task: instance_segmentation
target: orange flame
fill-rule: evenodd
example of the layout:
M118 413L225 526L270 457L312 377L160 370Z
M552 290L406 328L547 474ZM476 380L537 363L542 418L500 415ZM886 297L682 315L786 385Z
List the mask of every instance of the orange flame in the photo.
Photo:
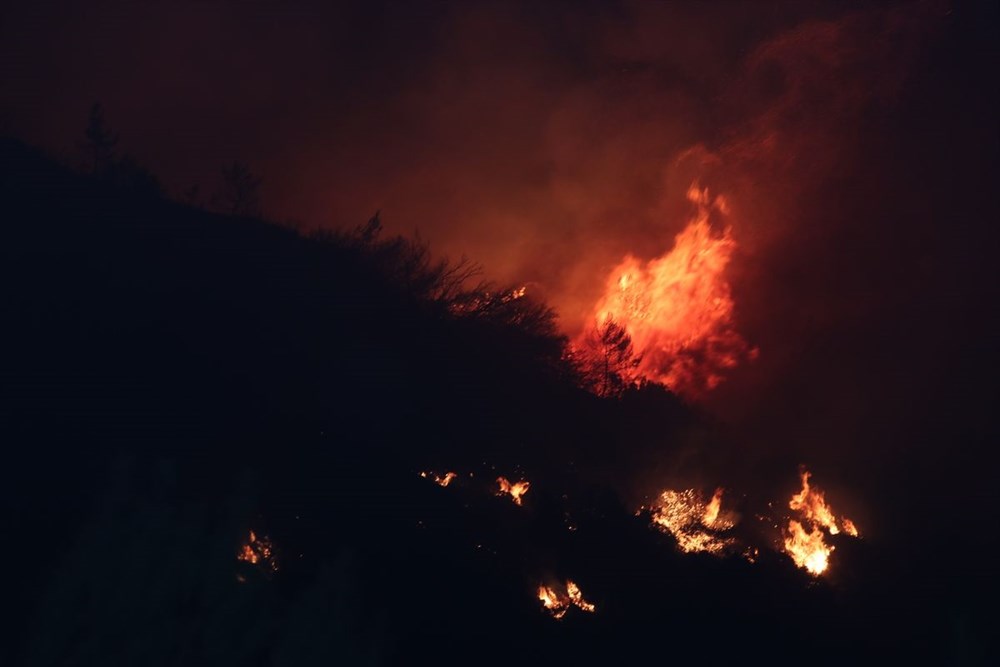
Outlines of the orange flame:
M497 495L509 494L516 505L521 505L523 495L527 493L530 487L530 482L523 480L512 483L504 477L498 477L496 481L500 487Z
M682 551L690 553L703 551L719 555L731 543L731 539L721 537L713 532L705 531L703 527L710 528L714 531L731 529L734 522L720 518L719 513L721 506L722 489L718 489L709 505L705 504L700 493L692 489L679 492L671 490L664 491L657 500L657 504L651 508L653 521L660 529L673 535Z
M242 545L237 555L237 560L249 563L253 565L259 565L272 572L276 572L278 568L274 553L273 546L269 538L265 536L258 538L252 529L249 533L249 540L246 544Z
M697 212L685 229L676 236L674 246L669 252L645 263L629 254L609 275L604 293L595 306L594 316L599 325L612 318L623 326L631 338L638 359L634 380L657 382L686 397L697 398L723 381L723 372L739 364L742 359L756 355L734 327L734 303L725 271L737 246L728 227L720 233L714 232L709 220L711 212L728 213L728 206L721 196L711 200L707 191L693 183L686 195L697 207Z
M572 580L567 580L567 593L572 603L582 610L588 612L594 612L596 609L595 605L586 601L583 596L578 586Z
M443 476L437 475L436 473L424 471L419 474L423 478L429 478L441 487L446 487L450 484L452 480L456 478L457 474L453 472L448 472Z
M842 528L844 533L853 537L859 537L859 531L850 519L842 518L839 527L837 518L832 509L825 501L825 493L809 485L810 472L803 469L800 473L802 487L799 493L793 495L789 502L789 508L799 513L803 519L811 524L812 530L807 532L801 522L790 518L784 541L785 550L799 568L803 568L815 575L823 574L828 568L830 555L835 547L825 544L824 528L832 536L840 533Z
M837 524L837 518L825 500L825 495L822 491L810 487L809 480L811 473L803 469L800 473L802 488L800 492L792 496L789 502L789 508L801 513L805 519L826 528L831 535L837 535L841 529ZM845 532L851 536L858 537L858 532L854 524L850 519L843 518L841 524Z
M814 527L812 531L807 533L800 522L793 519L789 521L789 527L784 542L786 552L790 555L797 566L805 569L815 575L820 575L828 569L830 555L835 548L825 544L823 531L818 527Z
M593 613L596 609L595 605L586 601L580 589L576 583L567 579L565 587L565 593L560 592L557 588L543 585L539 585L537 592L538 598L542 603L544 608L556 619L563 618L572 605L586 612Z
M538 587L538 597L545 609L549 611L555 619L560 619L564 617L570 606L570 600L566 597L560 597L553 588L542 585Z
M717 520L721 506L721 502L724 491L723 487L718 487L715 492L711 500L706 507L702 521L706 526L711 527Z

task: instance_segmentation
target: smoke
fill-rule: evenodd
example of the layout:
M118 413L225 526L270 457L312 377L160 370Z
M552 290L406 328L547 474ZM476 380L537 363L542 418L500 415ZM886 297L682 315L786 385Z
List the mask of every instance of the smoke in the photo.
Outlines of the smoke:
M792 3L773 9L731 4L621 2L608 4L464 3L450 7L414 8L401 3L316 5L305 3L147 3L141 9L109 3L52 11L40 5L15 9L3 32L9 86L3 100L13 129L50 144L70 146L91 100L100 99L120 128L125 146L154 165L177 192L198 181L206 191L215 186L219 165L237 158L247 161L263 175L265 204L274 217L311 227L354 226L380 208L389 228L406 232L417 229L444 254L469 254L500 280L530 284L557 305L569 330L577 330L603 285L603 273L628 253L649 257L662 253L685 222L687 188L706 166L685 158L696 145L701 159L728 169L725 185L766 168L772 183L807 161L816 173L829 158L807 153L817 125L851 116L870 98L898 85L911 32L893 13L876 10L840 18L842 3ZM752 235L777 234L770 220L753 224Z
M142 3L60 3L58 11L42 2L7 8L0 24L0 102L6 129L49 147L73 146L92 100L102 101L126 148L153 167L176 193L196 182L210 192L224 163L243 159L263 177L262 203L272 217L308 228L354 227L379 209L390 232L419 230L437 252L479 260L493 279L526 285L558 308L565 331L574 335L585 323L612 269L628 254L644 261L665 253L692 213L685 195L693 180L727 199L737 251L728 269L740 334L761 353L755 362L741 366L714 393L712 407L739 427L747 451L785 450L833 468L880 440L899 440L901 416L940 376L912 370L914 360L956 342L935 312L961 282L959 245L940 242L939 213L960 186L937 160L957 142L955 165L988 163L995 136L979 137L990 116L940 94L975 89L974 83L951 78L979 54L961 45L955 22L974 23L976 14L954 17L946 5L823 2L753 3L622 3L607 3ZM953 122L961 140L933 134L941 122ZM960 205L971 214L980 210L976 194Z

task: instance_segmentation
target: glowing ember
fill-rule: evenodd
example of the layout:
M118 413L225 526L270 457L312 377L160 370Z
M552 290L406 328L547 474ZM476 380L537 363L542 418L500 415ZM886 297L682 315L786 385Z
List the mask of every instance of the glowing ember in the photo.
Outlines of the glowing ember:
M497 495L509 494L516 505L521 505L523 495L527 493L530 487L530 482L523 480L512 483L504 477L498 477L496 481L500 487Z
M697 206L697 213L684 230L676 236L674 246L669 252L645 263L629 255L611 272L603 295L594 308L594 318L599 326L612 318L624 327L633 344L638 361L634 370L635 378L659 383L684 396L696 398L717 386L723 380L723 372L755 354L734 327L734 302L724 273L737 246L728 227L720 233L713 231L709 218L713 210L726 215L728 208L722 196L711 200L707 191L692 184L686 196ZM577 344L584 347L586 341L582 339Z
M674 536L680 549L685 552L706 552L718 554L734 541L717 535L714 531L727 530L734 525L732 520L720 518L719 514L721 506L722 490L717 490L711 502L707 504L703 501L701 494L691 488L681 492L670 490L664 491L659 497L656 505L651 508L653 521L658 527ZM713 532L704 529L709 527Z
M540 585L537 592L538 598L542 603L544 608L556 619L563 618L572 605L586 612L593 613L596 609L595 605L586 601L578 585L571 580L566 580L565 593L555 587Z
M830 555L835 548L825 544L823 531L818 527L814 527L812 531L807 533L800 522L793 519L789 521L788 531L784 540L785 549L798 567L803 568L815 575L820 575L828 569Z
M246 544L242 545L237 555L238 560L249 563L253 565L259 565L265 569L274 572L278 570L277 564L274 553L273 546L269 538L265 536L258 538L252 529L249 534L249 540Z
M435 473L426 471L419 474L423 478L429 478L441 487L446 487L450 484L452 480L456 478L457 474L453 472L447 472L445 475L441 476Z

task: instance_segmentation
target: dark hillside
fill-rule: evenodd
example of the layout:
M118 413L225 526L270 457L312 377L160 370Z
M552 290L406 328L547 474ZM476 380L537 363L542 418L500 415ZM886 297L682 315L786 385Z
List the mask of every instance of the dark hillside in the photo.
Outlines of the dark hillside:
M951 626L929 615L940 600L900 601L901 582L879 549L863 542L835 541L844 574L816 581L776 553L761 553L757 561L676 553L672 540L635 515L629 485L667 475L666 457L682 451L704 471L713 426L662 390L647 388L617 400L597 398L577 388L546 310L528 299L455 313L455 301L435 291L432 262L405 267L414 245L367 244L355 236L308 238L256 219L223 217L69 171L20 143L0 142L2 355L0 359L0 437L6 446L2 504L11 511L3 559L13 613L0 653L2 664L507 664L628 664L653 654L667 661L694 657L709 663L768 654L779 664L875 656L964 659L979 651L962 616ZM559 622L543 613L534 592L541 581L575 579L598 610L593 616L573 610ZM273 540L278 571L235 558L250 529ZM532 481L522 508L494 493L497 475ZM440 488L417 474L423 470L461 472L451 487Z

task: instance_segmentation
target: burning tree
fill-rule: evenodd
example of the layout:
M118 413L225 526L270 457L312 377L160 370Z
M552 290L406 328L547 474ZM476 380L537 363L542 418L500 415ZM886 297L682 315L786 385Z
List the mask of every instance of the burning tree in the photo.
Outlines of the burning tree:
M736 241L728 225L721 227L713 218L729 216L729 205L724 197L709 197L708 190L693 183L686 194L695 210L686 227L675 236L673 248L647 262L629 254L608 274L604 293L594 306L593 313L599 323L613 316L626 328L640 357L628 377L661 384L687 399L698 399L722 382L727 371L756 355L736 328L735 305L726 271L736 249Z
M636 382L636 370L641 360L641 356L635 354L631 338L624 327L609 316L587 333L578 359L585 384L600 396L617 396Z

